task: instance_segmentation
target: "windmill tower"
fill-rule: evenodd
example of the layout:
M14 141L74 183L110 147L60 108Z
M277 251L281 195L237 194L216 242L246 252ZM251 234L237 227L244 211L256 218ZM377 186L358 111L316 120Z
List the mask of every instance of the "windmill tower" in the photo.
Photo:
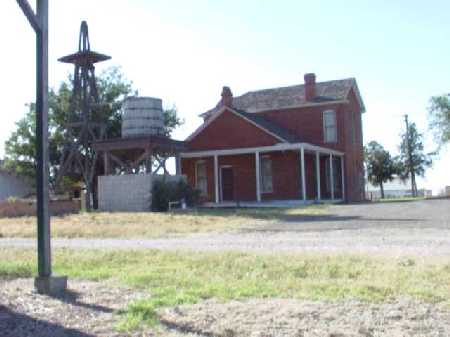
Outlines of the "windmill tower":
M97 162L97 155L91 146L93 142L101 140L105 138L106 128L106 121L102 120L102 116L96 113L96 107L99 107L99 100L95 77L95 69L94 64L110 59L112 57L92 51L90 47L88 28L86 21L82 21L79 36L79 44L77 52L63 57L59 59L60 62L74 64L73 87L73 91L70 103L70 107L66 126L67 138L67 142L62 152L60 170L59 168L57 183L60 183L62 177L70 173L80 174L86 187L86 209L91 209L91 205L94 178Z

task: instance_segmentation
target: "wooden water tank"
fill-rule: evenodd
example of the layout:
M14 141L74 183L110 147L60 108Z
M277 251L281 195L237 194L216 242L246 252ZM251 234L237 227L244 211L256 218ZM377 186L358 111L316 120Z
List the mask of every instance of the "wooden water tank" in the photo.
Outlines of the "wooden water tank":
M123 103L122 134L122 138L155 135L164 135L165 131L164 124L164 119L162 107L162 100L158 98L146 97L127 97Z

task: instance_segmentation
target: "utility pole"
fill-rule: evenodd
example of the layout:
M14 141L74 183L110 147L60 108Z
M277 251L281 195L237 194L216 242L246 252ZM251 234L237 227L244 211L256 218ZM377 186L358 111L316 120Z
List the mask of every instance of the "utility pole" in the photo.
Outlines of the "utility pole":
M27 0L16 0L36 34L36 136L37 168L36 176L37 194L37 236L38 258L38 276L35 280L35 288L39 293L48 294L56 294L66 289L67 281L67 277L53 277L51 266L50 226L49 203L49 168L48 164L49 160L48 129L48 0L36 0L36 14L29 4Z
M408 153L408 167L411 177L411 188L412 196L415 197L417 196L417 189L415 175L415 170L413 165L412 150L411 141L409 133L409 126L408 115L406 114L405 113L404 120L405 118L406 132L407 149Z

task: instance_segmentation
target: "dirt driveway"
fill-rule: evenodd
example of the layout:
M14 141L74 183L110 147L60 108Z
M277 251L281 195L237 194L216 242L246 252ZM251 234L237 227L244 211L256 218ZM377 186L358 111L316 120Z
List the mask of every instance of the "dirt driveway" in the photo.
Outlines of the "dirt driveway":
M329 206L328 215L307 216L297 215L284 215L269 224L261 225L250 225L238 231L227 233L211 233L156 239L53 239L54 247L112 248L116 249L143 248L166 249L174 250L185 249L200 251L233 250L268 252L312 252L335 253L355 253L389 255L450 256L450 199L421 201ZM0 247L13 246L35 246L35 239L0 239Z
M320 216L284 216L279 223L260 229L270 231L288 231L301 232L346 230L389 229L397 229L405 231L413 229L443 229L450 230L450 199L439 200L408 201L400 202L374 203L341 205L329 206L328 211L329 214Z

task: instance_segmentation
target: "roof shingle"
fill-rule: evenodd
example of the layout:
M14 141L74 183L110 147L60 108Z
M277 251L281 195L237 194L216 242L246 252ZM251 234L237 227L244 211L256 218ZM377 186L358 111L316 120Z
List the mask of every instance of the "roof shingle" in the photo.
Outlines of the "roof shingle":
M248 92L242 95L233 98L233 108L250 113L298 107L309 104L330 101L334 101L345 100L351 89L353 88L357 97L360 102L362 110L365 110L356 82L355 78L347 78L349 79L335 80L316 83L316 98L312 101L305 101L305 88L303 84L298 85L253 91ZM220 108L220 102L216 107L202 114L203 117L212 114Z

